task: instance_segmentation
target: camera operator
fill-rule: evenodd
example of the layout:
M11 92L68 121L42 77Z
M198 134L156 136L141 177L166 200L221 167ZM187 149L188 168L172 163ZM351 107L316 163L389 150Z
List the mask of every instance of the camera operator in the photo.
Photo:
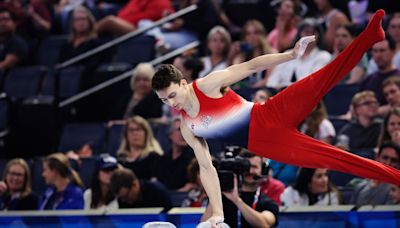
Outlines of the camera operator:
M233 180L233 189L229 190L222 188L223 192L223 206L225 217L225 222L231 227L272 227L278 224L278 217L279 209L276 203L261 192L262 185L267 175L266 166L262 157L260 157L245 150L239 154L244 160L248 160L250 167L247 172L244 172L243 175L239 174L235 174ZM243 176L243 180L241 186L240 185L237 176ZM240 213L240 220L237 218Z

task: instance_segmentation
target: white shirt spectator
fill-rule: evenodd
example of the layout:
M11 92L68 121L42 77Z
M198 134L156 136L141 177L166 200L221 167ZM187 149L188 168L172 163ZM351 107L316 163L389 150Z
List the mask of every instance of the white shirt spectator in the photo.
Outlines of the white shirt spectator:
M295 189L291 186L290 186L285 189L280 198L284 206L309 206L309 199L307 195L308 194L304 194L300 195L300 193ZM318 197L318 201L313 205L323 206L332 205L338 205L339 203L338 196L337 192L333 191L324 194L320 194Z
M91 189L87 189L84 193L84 209L86 210L93 209L89 206L91 205L92 194ZM95 208L97 209L116 210L120 207L119 206L117 198L116 198L107 205L100 206L99 208Z
M314 138L318 140L324 139L330 137L334 137L336 136L336 132L332 122L327 119L323 119L319 126L319 130L318 131L315 135ZM306 124L302 124L300 128L300 131L303 132L303 133L307 131L308 127Z
M212 72L219 70L222 70L226 68L227 67L227 63L225 60L218 63L213 67L212 65L210 56L204 56L206 57L202 57L201 59L204 65L204 66L203 70L199 73L199 77L203 77L207 75Z
M278 89L289 86L292 82L292 78L294 73L295 73L297 81L301 79L318 70L330 62L331 58L331 54L329 52L315 48L314 48L307 57L303 58L297 58L293 60L283 63L277 66L273 69L269 78L267 82L267 87L277 88Z

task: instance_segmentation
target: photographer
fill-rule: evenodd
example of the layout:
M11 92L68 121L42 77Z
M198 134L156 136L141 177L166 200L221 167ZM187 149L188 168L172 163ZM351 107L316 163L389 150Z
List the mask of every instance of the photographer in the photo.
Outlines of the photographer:
M267 175L266 165L263 161L263 158L250 153L248 151L240 152L240 157L249 162L250 167L247 172L235 174L233 180L233 189L229 190L226 190L226 186L222 188L223 194L223 207L225 214L225 222L231 227L238 227L240 222L240 227L244 228L247 227L271 227L278 224L278 217L279 209L276 203L260 191L265 178L262 177ZM243 180L241 186L240 185L237 177L241 176L243 176ZM240 213L240 220L237 218Z

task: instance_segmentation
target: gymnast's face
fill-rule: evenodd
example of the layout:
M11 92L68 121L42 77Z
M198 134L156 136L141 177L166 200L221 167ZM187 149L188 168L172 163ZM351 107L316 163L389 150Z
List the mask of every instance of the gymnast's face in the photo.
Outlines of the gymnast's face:
M156 93L163 103L164 103L178 110L182 110L187 100L187 87L188 85L186 80L182 79L180 83L174 83L172 82L169 87L165 88L166 89L156 91Z

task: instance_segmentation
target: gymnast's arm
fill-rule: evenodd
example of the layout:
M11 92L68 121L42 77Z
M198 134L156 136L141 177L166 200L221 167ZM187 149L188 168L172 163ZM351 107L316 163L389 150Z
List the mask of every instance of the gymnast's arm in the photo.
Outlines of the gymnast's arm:
M203 186L209 198L209 202L211 207L212 213L211 220L222 219L224 218L220 185L216 169L213 165L208 146L206 141L202 138L196 137L188 128L182 118L181 125L181 132L185 140L192 148L194 152L200 168L200 178Z
M253 73L268 69L279 64L293 59L299 55L301 45L305 49L309 42L313 42L316 38L313 36L301 38L307 41L300 44L301 40L297 42L294 48L291 52L272 54L268 54L256 57L246 62L229 66L229 67L223 70L217 71L211 73L205 77L197 80L197 84L200 90L206 94L212 96L219 92L221 88L229 86L253 74Z

